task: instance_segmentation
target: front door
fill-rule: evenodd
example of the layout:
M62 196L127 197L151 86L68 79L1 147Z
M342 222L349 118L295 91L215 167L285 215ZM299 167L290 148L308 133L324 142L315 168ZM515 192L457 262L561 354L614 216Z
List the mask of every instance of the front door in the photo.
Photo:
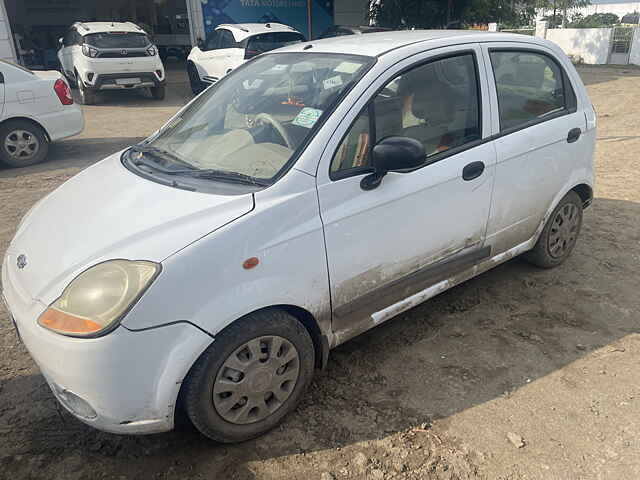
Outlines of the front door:
M388 76L377 80L347 115L329 143L318 171L318 190L328 258L333 314L333 329L340 342L402 311L387 308L491 256L484 243L495 169L495 153L493 143L485 141L490 131L489 109L485 107L487 88L479 46L465 46L463 50L449 47L404 60L390 70ZM360 182L372 172L371 149L377 140L394 135L406 136L422 141L427 153L423 166L412 171L388 173L377 188L364 191Z

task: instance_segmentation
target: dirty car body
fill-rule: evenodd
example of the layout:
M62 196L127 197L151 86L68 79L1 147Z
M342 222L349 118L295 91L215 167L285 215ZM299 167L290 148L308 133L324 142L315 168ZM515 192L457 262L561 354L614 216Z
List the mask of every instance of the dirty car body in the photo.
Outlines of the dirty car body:
M457 284L525 252L544 252L550 266L563 260L575 242L582 210L592 199L595 115L582 83L567 57L551 42L517 35L451 31L379 32L298 44L254 58L196 98L146 141L90 167L36 204L23 220L7 252L2 269L3 294L20 335L60 402L84 423L116 433L149 433L172 430L176 403L182 389L193 422L208 436L226 441L246 440L271 428L296 404L298 383L306 381L305 361L322 368L330 349ZM273 393L266 385L291 374ZM254 356L249 332L253 332L259 348ZM195 385L202 378L217 379L209 386ZM270 322L287 324L278 331ZM279 357L296 358L292 365Z

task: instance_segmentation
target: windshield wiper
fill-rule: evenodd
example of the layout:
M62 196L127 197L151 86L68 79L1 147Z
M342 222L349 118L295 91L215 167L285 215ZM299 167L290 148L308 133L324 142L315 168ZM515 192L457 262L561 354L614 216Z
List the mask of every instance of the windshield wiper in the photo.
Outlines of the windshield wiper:
M266 186L269 184L264 180L260 179L244 174L236 172L213 169L186 169L182 170L172 170L163 172L170 175L183 175L198 178L230 181L249 184L259 186Z
M196 168L176 155L166 150L151 146L138 144L131 147L132 150L141 153L146 153L166 161L189 167L191 169L196 170ZM159 168L160 165L154 162L153 165L145 164L152 167L167 173L174 171L174 170L163 168Z

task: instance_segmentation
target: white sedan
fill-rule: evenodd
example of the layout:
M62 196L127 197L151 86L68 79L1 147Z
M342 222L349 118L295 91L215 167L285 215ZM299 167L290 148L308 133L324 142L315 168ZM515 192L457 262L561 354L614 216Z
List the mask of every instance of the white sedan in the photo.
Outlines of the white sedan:
M0 162L11 167L23 167L44 161L47 155L49 143L80 133L84 127L84 121L81 109L73 100L69 86L60 73L56 71L32 71L12 63L0 60Z
M297 405L317 368L325 367L330 349L420 303L519 254L541 268L557 267L569 257L579 237L583 210L592 202L594 177L595 113L581 80L567 56L553 43L521 35L464 31L402 31L335 38L290 46L252 59L203 92L150 138L83 171L37 204L24 219L8 249L2 269L3 293L20 335L61 404L83 422L103 430L121 433L153 433L173 428L176 405L182 405L195 426L206 436L225 443L247 440L275 427Z

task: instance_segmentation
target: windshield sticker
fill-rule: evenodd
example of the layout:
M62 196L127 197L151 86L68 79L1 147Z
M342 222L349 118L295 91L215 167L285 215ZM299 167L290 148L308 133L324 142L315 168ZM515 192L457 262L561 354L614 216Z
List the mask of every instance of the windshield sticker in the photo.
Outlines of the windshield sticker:
M350 62L342 62L333 70L336 72L342 73L351 74L355 73L362 65L362 64Z
M286 64L276 64L270 69L269 70L269 71L278 72L286 70L288 67L288 65Z
M298 114L294 119L292 123L295 125L300 126L306 128L312 128L319 118L322 115L323 111L315 108L305 107Z
M263 82L263 80L259 79L254 79L253 81L245 80L243 84L245 90L250 90L259 88L260 86Z
M326 90L337 87L341 86L343 83L341 76L334 76L323 81L324 89Z

